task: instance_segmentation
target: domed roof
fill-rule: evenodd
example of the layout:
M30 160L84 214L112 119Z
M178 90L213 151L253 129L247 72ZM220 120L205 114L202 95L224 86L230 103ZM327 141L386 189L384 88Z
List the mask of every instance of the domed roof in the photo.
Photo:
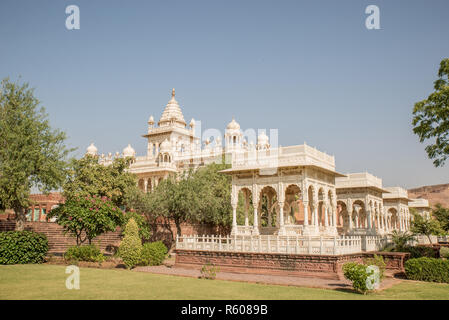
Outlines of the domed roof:
M154 117L151 115L148 121L148 124L152 124L150 125L154 124Z
M191 127L195 126L195 122L194 118L192 118L189 125Z
M94 143L92 143L87 147L86 152L86 154L95 155L96 155L98 150L95 146Z
M130 146L130 145L129 143L127 147L123 149L123 156L126 157L134 157L136 153L134 149Z
M167 140L169 139L166 139L161 143L160 148L160 152L164 153L166 152L170 152L171 150L171 143Z
M261 145L265 145L269 144L269 139L267 135L266 136L265 132L261 132L261 134L259 134L258 139L258 144Z
M226 129L231 130L238 130L240 129L240 125L236 122L234 118L233 118L231 122L227 125Z
M185 127L186 123L183 116L181 109L178 102L176 101L175 96L175 90L173 87L172 91L172 95L171 99L166 106L158 123L159 127L161 125L168 124L172 121L173 121Z

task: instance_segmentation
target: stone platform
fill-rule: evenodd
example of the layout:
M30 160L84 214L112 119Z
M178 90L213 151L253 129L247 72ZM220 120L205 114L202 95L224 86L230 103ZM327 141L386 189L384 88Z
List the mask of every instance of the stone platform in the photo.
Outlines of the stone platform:
M386 263L388 272L394 274L403 272L403 265L409 254L405 253L375 252L367 252L354 254L340 255L315 255L293 254L257 253L235 252L201 251L199 250L176 250L175 268L187 268L200 269L204 264L209 263L219 266L220 271L236 273L255 274L288 276L311 277L340 280L344 279L342 268L343 264L351 261L362 262L364 259L372 257L376 254L383 256Z

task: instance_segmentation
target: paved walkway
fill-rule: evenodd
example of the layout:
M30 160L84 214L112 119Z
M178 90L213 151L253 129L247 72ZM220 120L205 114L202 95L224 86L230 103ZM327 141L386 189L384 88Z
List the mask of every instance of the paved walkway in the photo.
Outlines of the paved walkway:
M223 280L245 282L278 285L297 286L315 288L343 290L347 290L352 289L351 283L346 280L338 280L306 277L271 275L247 274L224 272L218 272L215 279ZM156 266L138 267L134 269L135 271L169 275L199 278L201 274L199 270L162 265L160 266ZM381 284L380 291L390 287L395 284L399 283L401 280L394 278L386 277Z

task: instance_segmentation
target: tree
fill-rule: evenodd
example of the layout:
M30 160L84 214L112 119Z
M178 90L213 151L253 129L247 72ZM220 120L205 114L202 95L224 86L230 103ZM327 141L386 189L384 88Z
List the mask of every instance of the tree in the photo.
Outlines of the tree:
M125 220L124 213L108 198L104 196L100 197L87 195L88 196L78 196L67 199L64 204L50 211L47 215L47 219L56 218L56 222L64 228L64 233L69 233L76 237L76 241L78 246L88 240L88 243L91 244L92 239L108 231L115 231L117 227L123 225Z
M63 194L66 199L70 199L76 197L96 196L109 198L116 206L121 207L125 206L126 193L135 188L136 188L136 179L135 175L126 171L129 167L131 158L115 158L111 165L103 165L98 162L98 157L89 155L85 155L82 159L72 159L67 178L63 185Z
M73 149L67 149L64 143L66 136L64 132L51 128L45 109L39 106L40 102L34 95L34 90L26 83L22 85L5 79L1 82L0 93L0 202L2 207L12 208L16 216L16 230L24 230L25 210L30 204L29 196L31 188L35 187L45 193L60 187L64 179L67 166L66 158Z
M406 248L409 242L415 239L414 235L407 232L402 232L395 230L394 229L390 235L394 244L394 250L399 252L404 250L405 246Z
M231 176L219 172L222 170L229 168L229 165L212 163L195 171L192 176L195 193L200 196L198 198L198 206L197 211L194 215L199 223L212 224L224 228L226 228L230 226L232 222L231 191Z
M431 219L426 219L424 218L420 215L416 213L415 212L414 216L410 229L412 233L417 235L420 234L427 236L427 237L431 245L432 243L430 235L439 235L443 233L443 230L442 230L440 225L437 220Z
M448 208L444 208L441 204L436 204L435 208L432 211L432 215L439 223L441 227L445 232L449 232L449 210Z
M414 117L412 123L414 127L413 132L418 135L421 144L426 140L434 140L434 144L428 144L425 148L429 158L434 160L433 163L436 167L443 165L449 155L449 69L449 58L441 60L438 75L439 78L434 82L434 87L435 91L429 95L427 99L421 101L416 103L413 110Z

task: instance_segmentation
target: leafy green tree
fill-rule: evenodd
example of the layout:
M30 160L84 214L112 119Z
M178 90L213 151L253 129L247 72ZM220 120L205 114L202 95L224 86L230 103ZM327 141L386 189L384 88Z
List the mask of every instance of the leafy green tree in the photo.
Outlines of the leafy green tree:
M193 215L199 223L213 224L214 225L225 228L230 226L232 222L231 193L231 176L219 172L230 167L225 164L219 164L213 163L200 168L192 174L192 180L195 192L197 194L198 206L194 215Z
M201 205L199 199L200 195L195 191L195 184L192 178L192 171L175 176L171 176L161 182L153 193L151 193L151 199L150 201L151 211L167 219L167 221L172 221L175 223L177 234L181 235L181 224L188 222L194 222L198 221L198 213Z
M51 128L45 109L40 106L40 102L34 95L34 90L30 88L28 84L21 85L5 79L1 82L0 93L0 202L2 207L12 208L16 215L16 230L23 230L25 219L25 210L30 204L29 196L31 188L35 187L45 193L60 187L65 177L67 166L67 156L74 149L67 149L64 143L66 136L64 132Z
M427 99L417 102L414 107L413 113L414 117L412 123L414 127L413 132L418 135L420 142L423 143L426 139L435 142L426 146L425 149L429 158L434 160L433 163L436 167L443 165L449 155L449 69L449 57L441 61L438 73L438 78L434 83L434 87L435 91L429 95Z
M449 232L449 210L448 208L444 208L441 204L436 204L435 208L432 211L432 215L439 223L441 227L445 232Z
M111 165L103 165L98 162L98 157L89 155L85 155L82 159L72 159L67 178L63 185L63 194L67 200L76 197L96 196L109 198L116 206L123 207L125 206L126 193L136 187L136 179L135 175L126 171L129 167L131 158L115 158Z
M87 240L90 245L93 238L109 231L115 231L117 227L123 225L125 220L124 213L108 198L104 196L100 197L87 195L88 196L78 196L67 199L64 204L50 211L47 215L47 219L56 218L56 222L64 228L64 233L68 233L76 237L78 247Z
M438 221L433 219L426 219L424 218L420 215L415 213L414 216L413 220L410 227L411 232L416 235L421 234L427 236L427 237L429 241L431 245L432 243L430 235L439 235L443 233L444 233Z

